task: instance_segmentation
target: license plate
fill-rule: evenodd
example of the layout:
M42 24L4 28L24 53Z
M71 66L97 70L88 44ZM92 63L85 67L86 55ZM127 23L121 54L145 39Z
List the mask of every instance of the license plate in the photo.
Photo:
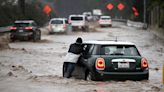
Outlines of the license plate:
M130 68L129 63L118 63L118 68L129 68L129 66Z
M19 30L19 32L23 32L23 30Z

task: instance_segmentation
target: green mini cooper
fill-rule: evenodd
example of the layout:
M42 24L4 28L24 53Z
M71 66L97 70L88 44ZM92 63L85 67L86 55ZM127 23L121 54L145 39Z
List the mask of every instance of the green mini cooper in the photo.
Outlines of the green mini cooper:
M79 78L82 78L86 80L95 80L93 81L100 80L123 80L148 80L149 76L149 72L148 63L147 59L141 56L134 43L129 42L115 41L87 41L83 43L83 46L84 50L77 64L74 72L72 76ZM67 63L69 63L70 62L65 62L63 65L63 77L67 67Z

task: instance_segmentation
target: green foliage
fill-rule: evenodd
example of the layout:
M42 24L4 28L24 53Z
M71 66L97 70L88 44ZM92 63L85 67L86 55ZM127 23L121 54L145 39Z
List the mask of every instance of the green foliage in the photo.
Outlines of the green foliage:
M163 0L151 0L149 1L149 7L148 7L148 10L150 13L151 11L154 12L154 14L157 12L154 12L154 11L158 11L159 14L158 14L160 17L157 18L161 18L159 19L159 23L157 23L159 25L159 27L164 27L163 23L164 24L164 1ZM157 9L158 8L158 10L154 10L154 9ZM154 11L153 10L154 10Z
M20 6L16 3L13 4L13 2L8 2L8 0L0 0L0 26L5 26L12 25L15 20L30 19L35 20L40 26L42 25L48 21L48 17L43 11L43 7L42 2L41 4L39 0L31 0L31 1L29 0L28 3L25 4L25 15L22 13L21 8L22 7L18 7Z

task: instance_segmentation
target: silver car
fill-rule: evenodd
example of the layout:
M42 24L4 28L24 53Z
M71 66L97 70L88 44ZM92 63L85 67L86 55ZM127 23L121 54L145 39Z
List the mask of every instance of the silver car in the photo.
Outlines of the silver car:
M68 22L66 18L54 18L50 20L49 25L49 31L50 35L52 33L64 33L68 30L68 26L69 26Z

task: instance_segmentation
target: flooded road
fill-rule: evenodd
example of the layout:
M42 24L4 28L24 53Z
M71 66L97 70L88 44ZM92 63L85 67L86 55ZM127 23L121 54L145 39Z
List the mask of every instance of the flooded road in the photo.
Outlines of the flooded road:
M97 31L93 32L75 32L68 35L64 34L60 34L52 35L43 34L41 42L22 42L18 41L10 44L11 49L4 50L0 51L0 92L164 92L164 87L162 84L162 66L164 62L164 45L162 40L154 35L152 32L139 29L132 28L120 23L115 23L112 28L96 28ZM116 39L126 41L130 41L136 44L141 54L148 59L149 63L150 71L150 76L148 81L128 81L130 80L124 81L112 81L98 82L81 80L72 78L68 79L62 78L62 65L64 61L64 58L68 49L69 45L75 41L77 37L81 37L85 40L114 40ZM44 28L43 31L47 31Z

